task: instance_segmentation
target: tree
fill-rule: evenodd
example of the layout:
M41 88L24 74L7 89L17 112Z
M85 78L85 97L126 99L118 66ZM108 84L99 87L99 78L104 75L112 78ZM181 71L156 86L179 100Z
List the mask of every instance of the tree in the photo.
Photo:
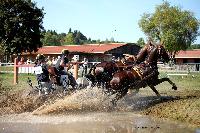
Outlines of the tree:
M200 49L200 44L193 44L187 49Z
M68 33L72 33L72 29L70 27Z
M74 44L79 45L87 42L87 37L83 35L80 31L75 30L73 33L71 30L71 28L70 28L68 33L65 38L65 43L68 44Z
M66 34L67 33L62 33L58 34L59 42L60 40L61 45L64 45Z
M198 20L195 18L193 13L189 11L183 10L177 6L170 6L169 2L164 1L161 5L156 6L155 11L154 13L150 14L144 14L140 20L139 21L139 26L142 30L147 36L152 38L155 41L159 41L159 42L164 44L166 48L170 53L173 58L177 52L181 50L186 50L196 38L198 35L199 24L200 24Z
M114 43L115 42L114 37L111 37L110 40L111 43Z
M145 45L145 42L143 38L142 37L140 38L139 39L137 42L138 45L142 47Z
M65 38L65 44L70 45L74 44L74 38L73 33L68 33Z
M109 43L109 41L107 37L106 40L105 39L104 43Z
M58 35L56 31L48 30L49 31L44 31L43 34L44 38L42 40L41 38L43 45L50 46L60 46L64 37L62 36L66 35L64 33L60 34L59 33Z
M76 31L75 29L73 36L74 34L74 43L78 45L83 44L84 42L88 42L87 41L86 35L85 37L80 31Z
M44 15L43 13L43 9L41 9L37 8L35 3L33 3L29 0L1 0L0 9L0 46L4 48L3 50L6 55L17 54L17 55L22 53L23 52L28 52L37 51L38 48L42 46L40 39L42 36L41 31L43 30L42 21Z

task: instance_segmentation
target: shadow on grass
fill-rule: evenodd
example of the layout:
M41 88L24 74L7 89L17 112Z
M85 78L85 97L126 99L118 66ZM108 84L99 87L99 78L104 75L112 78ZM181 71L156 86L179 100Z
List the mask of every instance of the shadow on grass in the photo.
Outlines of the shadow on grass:
M141 111L154 106L158 104L167 102L171 102L179 100L187 99L198 98L198 96L190 95L186 95L188 96L163 96L159 97L155 96L126 96L120 103L119 101L118 107L125 106L128 110L137 111Z

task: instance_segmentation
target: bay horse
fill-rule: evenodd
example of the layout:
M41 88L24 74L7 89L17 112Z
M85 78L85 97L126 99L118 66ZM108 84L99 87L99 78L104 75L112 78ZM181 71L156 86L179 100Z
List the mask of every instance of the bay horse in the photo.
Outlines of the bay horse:
M160 96L159 92L156 90L155 86L165 81L167 81L172 85L172 89L177 90L175 83L174 83L168 78L163 78L159 79L158 76L159 74L157 64L157 60L162 58L163 62L168 62L169 60L169 56L164 48L164 46L162 45L153 45L150 51L147 52L147 48L146 51L148 54L144 62L134 66L131 70L125 70L114 73L112 80L110 82L110 89L114 90L116 94L115 98L111 101L114 105L115 105L118 100L127 94L129 88L130 89L135 89L137 94L138 90L139 92L139 88L145 87L148 86L155 92L157 96ZM146 54L144 49L142 50L143 54Z
M121 71L125 69L129 69L132 68L133 65L135 60L134 59L132 56L131 58L127 58L125 62L121 61L105 61L92 66L88 73L85 77L89 79L92 83L92 87L93 86L97 85L97 87L102 87L104 89L108 89L110 84L109 83L112 78L113 74L118 71Z

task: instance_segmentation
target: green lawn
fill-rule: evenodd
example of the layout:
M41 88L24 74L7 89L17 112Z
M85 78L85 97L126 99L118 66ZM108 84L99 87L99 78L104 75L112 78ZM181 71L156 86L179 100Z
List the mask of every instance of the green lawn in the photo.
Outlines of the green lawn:
M14 78L14 74L12 73L0 73L0 78L2 82L2 87L5 89L6 88L10 90L11 89L24 89L28 87L29 87L27 83L28 76L33 82L34 83L36 83L36 76L33 74L28 74L30 75L26 74L19 74L18 80L18 84L16 85L13 84Z
M0 66L0 71L7 71L11 72L14 71L14 67L12 66Z
M183 76L179 75L169 76L169 77L171 80L176 83L177 87L185 90L200 90L200 73L196 72L192 72L194 73L188 73L189 74L187 76ZM162 72L160 73L160 77L168 77L167 75L169 72ZM176 73L178 72L171 72L170 71L170 75L172 73ZM182 73L178 73L179 74L183 74ZM184 73L184 74L188 74L186 73Z

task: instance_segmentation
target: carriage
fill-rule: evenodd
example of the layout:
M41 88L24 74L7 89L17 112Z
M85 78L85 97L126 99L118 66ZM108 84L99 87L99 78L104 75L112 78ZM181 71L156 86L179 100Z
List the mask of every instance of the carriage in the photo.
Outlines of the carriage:
M36 57L36 59L34 69L35 74L36 74L38 86L37 84L35 87L39 92L39 94L44 93L44 94L48 94L53 91L60 87L62 88L64 94L65 94L71 89L76 89L77 85L77 84L72 74L64 69L65 65L68 61L65 56L66 54L67 53L63 53L60 59L60 60L57 61L57 64L53 65L47 65L45 59L44 55L40 54ZM30 79L28 79L28 82L31 87L34 88Z

